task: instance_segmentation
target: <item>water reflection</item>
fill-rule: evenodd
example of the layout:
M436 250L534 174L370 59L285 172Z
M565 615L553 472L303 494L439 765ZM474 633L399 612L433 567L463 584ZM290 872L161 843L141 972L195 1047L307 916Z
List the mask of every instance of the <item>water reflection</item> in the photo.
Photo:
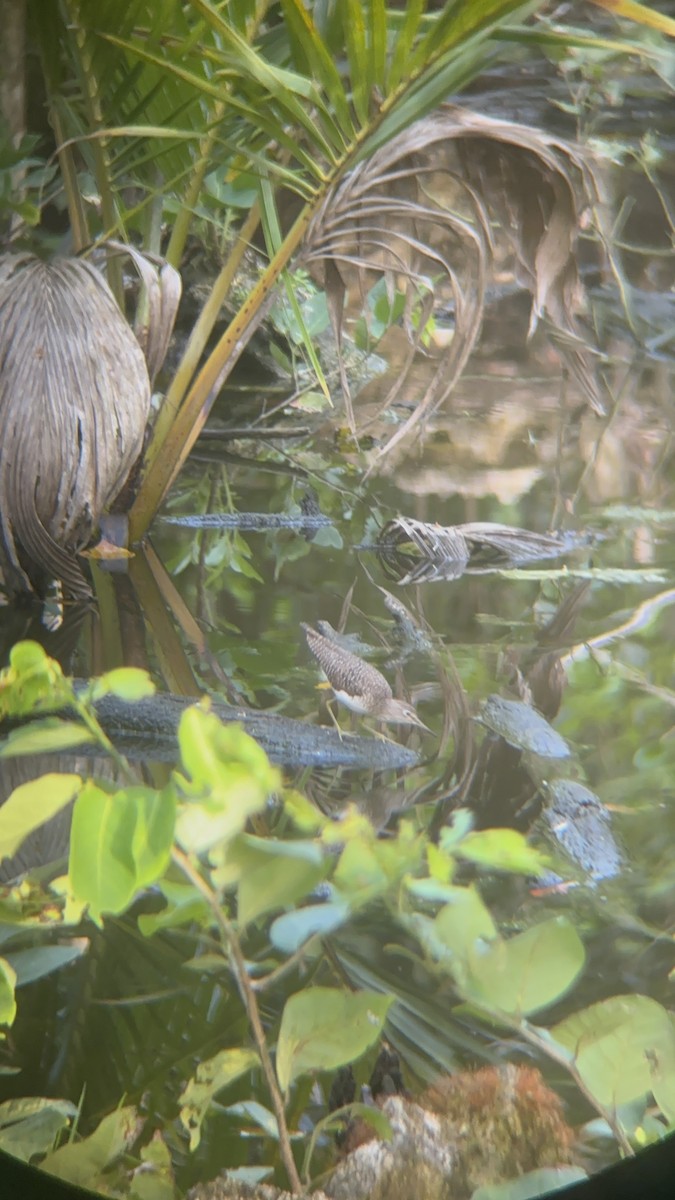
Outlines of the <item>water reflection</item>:
M669 537L675 514L668 370L639 367L618 380L615 409L604 422L580 409L579 396L560 382L545 352L536 349L525 365L506 358L479 363L448 406L429 421L423 440L385 461L362 483L373 454L368 444L337 438L333 421L300 438L229 442L227 464L214 443L202 444L167 504L166 516L222 511L288 514L290 522L247 522L247 528L193 528L157 521L146 553L130 561L127 575L110 575L95 564L97 605L66 609L61 627L50 634L37 614L6 613L5 642L37 636L72 674L86 676L125 662L149 667L163 690L185 699L208 690L235 711L260 708L286 737L277 755L292 780L324 810L339 818L347 803L366 811L384 838L401 817L440 829L461 806L480 827L513 824L555 854L555 877L538 882L487 880L490 902L506 921L571 911L587 926L590 963L576 1005L628 989L665 999L673 949L666 935L675 915L672 785L675 752L672 734L673 558ZM150 957L131 920L94 935L95 948L46 987L36 984L17 1026L17 1056L26 1067L17 1088L74 1094L104 1045L107 1065L87 1087L90 1114L149 1089L149 1103L158 1114L167 1107L166 1081L185 1064L238 1037L239 1011L221 979L203 978L197 990L184 964L195 951L194 940L159 936ZM419 964L411 975L385 953L393 928L383 914L333 937L336 964L355 985L386 987L399 997L391 1036L417 1074L430 1079L441 1060L449 1067L498 1054L491 1040L449 1010L442 984ZM388 522L400 519L445 527L490 522L532 531L596 536L553 560L488 565L489 571L404 583L373 550ZM327 620L353 650L384 673L396 695L414 698L434 736L395 730L402 757L395 764L358 718L340 741L330 726L300 626ZM565 769L518 741L519 729L497 728L485 701L494 696L523 707L532 703L571 752ZM366 388L356 411L369 421L387 381ZM398 417L382 413L367 430L376 447ZM320 756L298 765L298 725ZM154 744L144 742L138 772L156 772ZM306 524L308 498L327 523ZM152 914L155 898L139 900L140 909ZM41 1046L27 1051L41 1025ZM74 769L62 758L48 769ZM365 743L364 758L348 759Z

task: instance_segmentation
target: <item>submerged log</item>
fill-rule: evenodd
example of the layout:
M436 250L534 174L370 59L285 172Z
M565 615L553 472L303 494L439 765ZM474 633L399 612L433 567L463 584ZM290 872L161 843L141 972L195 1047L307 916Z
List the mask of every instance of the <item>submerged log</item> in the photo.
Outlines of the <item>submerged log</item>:
M340 736L334 728L321 727L274 713L234 706L217 699L210 699L211 711L223 721L241 723L247 733L256 739L275 763L292 768L309 766L379 771L407 769L418 764L418 754L403 745L371 737L347 734ZM183 712L197 701L193 698L167 693L160 694L131 703L109 694L95 702L96 715L106 734L123 754L131 760L177 762L179 756L177 738L178 725ZM14 719L0 724L0 737L27 721ZM82 745L77 754L100 753L100 748Z

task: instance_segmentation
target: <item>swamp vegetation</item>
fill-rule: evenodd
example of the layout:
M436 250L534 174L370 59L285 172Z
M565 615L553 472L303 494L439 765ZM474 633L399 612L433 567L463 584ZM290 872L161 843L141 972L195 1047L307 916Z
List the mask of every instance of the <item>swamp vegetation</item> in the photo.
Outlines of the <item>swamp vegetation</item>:
M0 0L6 47L0 164L0 555L4 584L0 686L0 1148L57 1176L124 1200L210 1200L291 1192L330 1196L517 1200L571 1182L672 1133L675 1116L673 785L673 557L674 15L619 1L578 6L490 0L397 4L339 2ZM336 731L300 628L304 622L378 669L429 728L380 729L341 711Z

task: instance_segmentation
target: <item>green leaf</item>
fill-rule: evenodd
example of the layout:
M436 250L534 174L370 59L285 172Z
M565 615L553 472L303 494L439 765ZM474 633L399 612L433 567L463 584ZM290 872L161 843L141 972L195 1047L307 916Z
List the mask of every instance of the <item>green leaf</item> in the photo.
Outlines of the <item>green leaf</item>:
M78 1109L70 1101L40 1097L21 1097L0 1103L0 1129L4 1128L47 1110L54 1110L67 1117L76 1117Z
M536 1169L526 1173L518 1178L500 1183L480 1186L473 1192L471 1200L532 1200L588 1178L587 1172L577 1166L561 1166Z
M240 1048L222 1050L212 1058L200 1063L193 1078L187 1084L180 1097L181 1108L180 1119L190 1138L190 1150L194 1151L198 1147L201 1136L201 1125L216 1094L243 1074L259 1065L259 1057L253 1050Z
M27 640L16 644L11 650L9 656L9 666L0 673L0 715L15 716L25 715L51 707L57 707L66 702L72 694L71 686L64 676L58 663L48 657L45 651L38 643Z
M456 853L469 861L495 869L538 876L544 872L549 864L548 858L530 845L522 834L512 829L492 828L469 833L456 848Z
M126 667L112 670L95 680L91 686L90 693L91 699L95 701L107 695L111 694L126 702L133 702L148 698L154 695L156 691L155 686L147 671L139 668Z
M15 854L27 836L71 802L82 786L82 780L78 774L46 774L16 788L0 808L0 860Z
M74 808L71 835L69 870L70 884L74 898L88 905L91 918L100 925L102 912L114 914L124 911L138 889L156 881L163 874L170 857L175 821L175 802L172 788L160 792L140 786L131 787L109 795L89 780L80 792Z
M134 1106L128 1106L119 1109L102 1119L95 1132L82 1141L67 1143L46 1157L39 1167L48 1174L77 1185L97 1190L98 1177L130 1147L139 1135L142 1125Z
M79 938L63 945L50 945L36 946L6 953L6 960L16 973L16 987L20 987L55 971L75 960L89 949L89 939Z
M244 829L249 817L263 808L271 794L281 790L282 783L280 771L271 765L263 749L238 725L225 725L213 715L196 706L186 710L181 717L178 734L183 766L191 778L189 782L181 783L189 801L181 807L177 824L177 839L185 850L200 853L219 843L224 845Z
M74 1105L58 1101L45 1101L45 1107L23 1119L18 1120L0 1131L0 1150L28 1163L35 1155L47 1153L51 1150L58 1136L70 1124L70 1118L76 1115L77 1111Z
M193 885L174 882L164 879L161 883L161 889L167 901L167 906L157 913L138 915L138 925L141 933L147 937L162 929L171 929L194 923L205 925L211 920L211 911L207 903L195 890Z
M272 924L269 931L270 940L275 947L287 954L294 953L303 943L316 934L326 935L343 924L349 915L350 909L347 903L338 901L306 906L288 913L276 919Z
M31 723L11 732L0 745L0 757L5 758L61 751L80 745L97 741L95 737L84 725L55 718L45 718Z
M446 897L451 896L450 902L441 909L434 920L434 931L439 941L452 952L453 956L463 960L476 951L478 945L493 942L499 934L492 917L474 885L468 887L446 887Z
M13 969L6 959L0 957L0 1025L12 1025L16 1014L16 1004L15 995L16 975Z
M629 994L609 998L580 1011L550 1029L550 1036L571 1053L576 1067L590 1093L604 1106L611 1109L639 1098L659 1085L655 1077L655 1067L660 1064L662 1070L672 1075L675 1064L675 1033L670 1015L660 1004L646 996Z
M363 903L389 888L390 880L382 865L375 849L364 840L354 839L344 847L334 874L334 885L351 900Z
M380 1036L393 997L374 992L351 993L337 989L314 987L291 996L284 1007L276 1052L276 1069L281 1088L285 1091L294 1079L310 1071L331 1070L353 1061L366 1051Z
M246 925L265 912L289 906L310 892L325 878L329 865L321 846L311 842L282 841L243 836L228 855L227 864L236 863L240 871L237 912L240 925Z
M509 939L500 939L487 945L478 943L468 957L466 979L461 985L467 999L492 1011L524 1016L547 1006L560 999L572 985L583 968L585 960L584 947L575 929L565 917L555 917Z

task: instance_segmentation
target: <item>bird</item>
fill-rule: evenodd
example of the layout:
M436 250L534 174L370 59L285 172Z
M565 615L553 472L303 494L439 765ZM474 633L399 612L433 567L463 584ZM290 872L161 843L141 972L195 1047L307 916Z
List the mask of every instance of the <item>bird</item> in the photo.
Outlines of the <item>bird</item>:
M372 665L364 661L329 638L320 633L304 621L300 626L304 631L310 651L318 661L338 701L354 712L385 722L411 725L431 732L418 716L413 705L405 701L394 698L391 686L383 675Z

